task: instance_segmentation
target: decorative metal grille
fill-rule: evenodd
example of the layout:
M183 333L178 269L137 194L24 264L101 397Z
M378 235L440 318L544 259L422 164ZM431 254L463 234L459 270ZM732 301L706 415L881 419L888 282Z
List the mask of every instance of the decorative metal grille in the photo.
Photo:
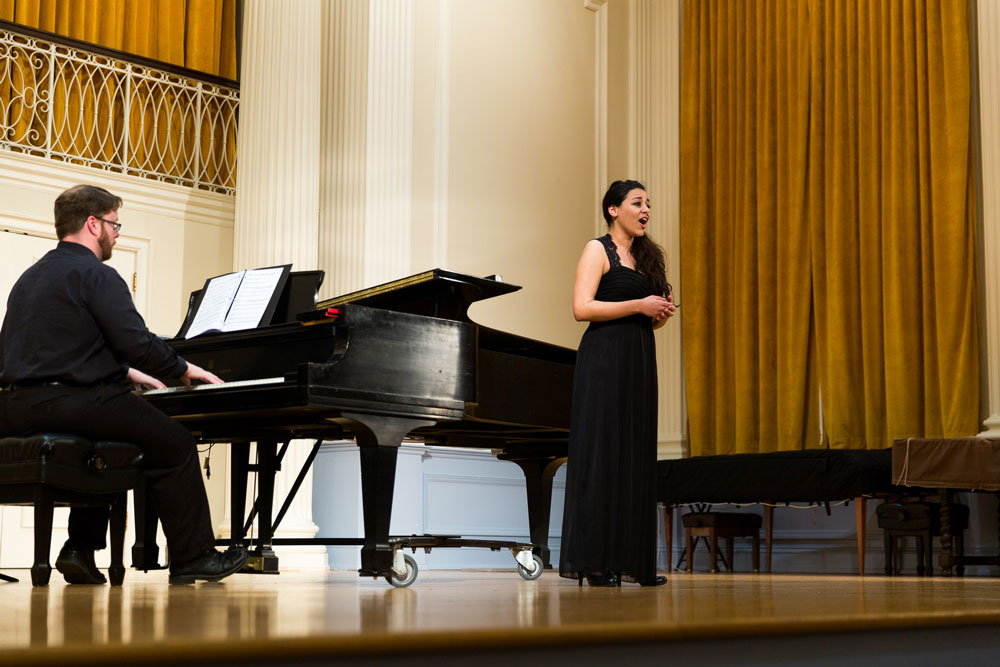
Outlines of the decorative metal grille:
M236 123L239 94L238 90L46 41L39 38L0 30L0 148L227 194L234 194L236 173Z

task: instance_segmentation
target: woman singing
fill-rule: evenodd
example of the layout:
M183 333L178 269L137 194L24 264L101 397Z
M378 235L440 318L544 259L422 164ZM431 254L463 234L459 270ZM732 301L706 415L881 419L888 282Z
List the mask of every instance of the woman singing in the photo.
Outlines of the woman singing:
M608 225L608 235L587 242L578 264L573 295L574 317L590 323L580 342L575 367L560 568L561 576L587 580L591 586L618 586L623 580L644 585L663 585L667 578L656 575L656 475L657 380L653 331L676 312L665 275L663 250L646 235L651 210L645 187L636 181L615 181L603 198L602 213Z

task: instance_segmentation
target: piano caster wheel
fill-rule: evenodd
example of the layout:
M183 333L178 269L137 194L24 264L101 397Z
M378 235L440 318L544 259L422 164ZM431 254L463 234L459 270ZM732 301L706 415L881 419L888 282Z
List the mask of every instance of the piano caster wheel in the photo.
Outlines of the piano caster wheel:
M544 566L542 559L537 555L532 555L533 569L529 570L519 563L518 566L518 571L521 577L529 581L537 579L543 574Z
M393 586L400 588L404 588L409 586L416 580L418 573L418 568L415 559L408 554L404 554L406 573L405 577L400 578L394 573L385 576L385 580Z

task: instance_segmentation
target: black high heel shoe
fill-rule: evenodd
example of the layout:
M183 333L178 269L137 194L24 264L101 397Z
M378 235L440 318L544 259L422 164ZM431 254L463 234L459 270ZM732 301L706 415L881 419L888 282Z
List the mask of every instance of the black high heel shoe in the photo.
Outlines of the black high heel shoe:
M644 582L640 582L640 586L658 586L663 585L667 583L667 576L657 575L659 576L655 576L653 580Z
M589 573L586 577L588 585L602 587L615 587L620 586L620 580L618 576L614 574L600 575L591 575Z

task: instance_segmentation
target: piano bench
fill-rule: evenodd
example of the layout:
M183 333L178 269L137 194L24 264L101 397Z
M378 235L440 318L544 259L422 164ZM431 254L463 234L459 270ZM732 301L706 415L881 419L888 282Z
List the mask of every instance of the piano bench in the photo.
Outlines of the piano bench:
M123 556L125 535L127 491L142 483L141 465L143 456L141 448L134 444L108 441L96 441L73 435L45 433L23 437L0 437L0 505L34 505L34 563L30 571L34 587L47 585L51 572L49 561L54 507L109 506L111 510L110 533L111 559L109 578L112 585L121 585L124 578Z
M750 537L752 541L752 564L754 573L759 571L760 533L762 518L758 514L715 512L692 512L682 516L682 523L685 529L686 549L686 563L687 571L691 572L693 568L694 542L696 537L707 537L710 549L711 572L716 572L718 565L718 538L726 539L726 561L729 571L733 570L733 537Z
M933 575L932 545L934 537L941 537L941 504L926 502L886 502L876 506L876 515L879 528L883 529L885 549L885 575L891 575L899 572L898 561L898 542L901 537L916 537L917 546L917 574L922 577L925 573L925 559L927 563L926 575ZM969 507L959 503L954 503L949 506L949 516L952 553L956 556L957 565L956 570L959 576L964 574L963 558L964 554L964 531L968 528L969 518Z

